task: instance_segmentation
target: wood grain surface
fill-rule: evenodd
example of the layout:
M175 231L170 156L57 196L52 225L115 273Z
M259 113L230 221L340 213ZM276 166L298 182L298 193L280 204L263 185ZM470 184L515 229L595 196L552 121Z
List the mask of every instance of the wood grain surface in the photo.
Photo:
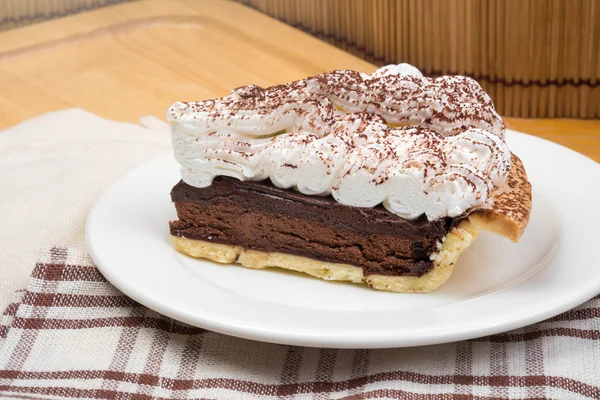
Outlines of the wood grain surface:
M0 33L0 130L45 112L72 107L80 107L106 118L134 122L141 116L150 114L163 117L167 108L177 100L200 100L227 94L231 88L251 83L267 86L334 69L352 69L371 72L375 66L240 4L224 0L146 0L124 4ZM506 118L507 127L552 140L600 161L600 121L568 119L526 119Z

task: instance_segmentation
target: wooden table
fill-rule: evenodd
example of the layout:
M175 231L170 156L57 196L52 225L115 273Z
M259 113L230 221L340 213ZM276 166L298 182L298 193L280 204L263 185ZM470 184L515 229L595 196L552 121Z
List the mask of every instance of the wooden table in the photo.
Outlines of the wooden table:
M239 4L220 0L146 0L119 5L6 32L0 34L0 129L49 111L72 107L81 107L106 118L133 122L143 115L151 114L163 117L168 106L177 100L199 100L227 94L231 88L247 84L271 85L338 68L371 71L376 67L368 63L277 21ZM506 119L507 125L511 128L540 136L564 145L600 161L600 120L546 119Z

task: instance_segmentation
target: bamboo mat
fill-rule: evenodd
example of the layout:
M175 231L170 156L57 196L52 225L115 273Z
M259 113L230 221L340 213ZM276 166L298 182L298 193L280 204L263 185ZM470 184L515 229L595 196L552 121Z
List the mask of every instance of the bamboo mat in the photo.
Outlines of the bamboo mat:
M236 0L312 34L362 58L380 65L397 62L407 62L420 68L426 75L461 74L475 77L493 98L498 110L505 116L524 117L553 117L600 118L600 0ZM0 0L0 30L131 0Z
M6 30L42 21L86 11L115 4L134 0L0 0L0 31Z
M237 0L240 2L314 35L371 62L381 65L389 63L405 62L415 65L427 75L460 74L475 77L492 97L500 113L507 116L524 117L555 117L600 118L600 0L316 0Z

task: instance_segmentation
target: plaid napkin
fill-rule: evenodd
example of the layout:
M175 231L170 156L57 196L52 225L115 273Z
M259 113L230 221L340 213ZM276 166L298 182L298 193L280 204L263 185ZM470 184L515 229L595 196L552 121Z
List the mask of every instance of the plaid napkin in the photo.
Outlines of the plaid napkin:
M149 310L125 296L105 280L85 253L65 248L50 248L45 251L33 272L27 289L16 293L0 322L0 398L182 399L197 398L222 399L357 399L390 398L427 400L432 399L600 399L600 296L573 310L547 321L520 330L484 338L450 344L407 349L359 350L318 349L268 344L230 337L183 324Z

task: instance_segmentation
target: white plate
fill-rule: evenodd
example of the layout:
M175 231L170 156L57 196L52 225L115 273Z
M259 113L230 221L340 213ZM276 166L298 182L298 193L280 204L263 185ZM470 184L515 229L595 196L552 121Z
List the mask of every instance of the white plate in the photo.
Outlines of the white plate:
M451 278L437 291L427 294L400 294L375 291L359 285L328 282L302 275L274 270L253 270L234 265L223 265L184 256L173 250L168 238L168 221L176 217L169 195L171 188L180 178L178 166L170 153L161 155L130 172L103 195L90 213L86 226L87 245L94 261L109 281L133 299L167 316L214 331L255 340L294 345L347 348L377 348L425 345L466 339L497 333L540 321L565 311L591 298L600 291L600 263L597 253L599 234L600 164L554 143L510 130L507 140L512 150L522 158L533 186L533 211L528 228L518 245L485 231L461 257Z

